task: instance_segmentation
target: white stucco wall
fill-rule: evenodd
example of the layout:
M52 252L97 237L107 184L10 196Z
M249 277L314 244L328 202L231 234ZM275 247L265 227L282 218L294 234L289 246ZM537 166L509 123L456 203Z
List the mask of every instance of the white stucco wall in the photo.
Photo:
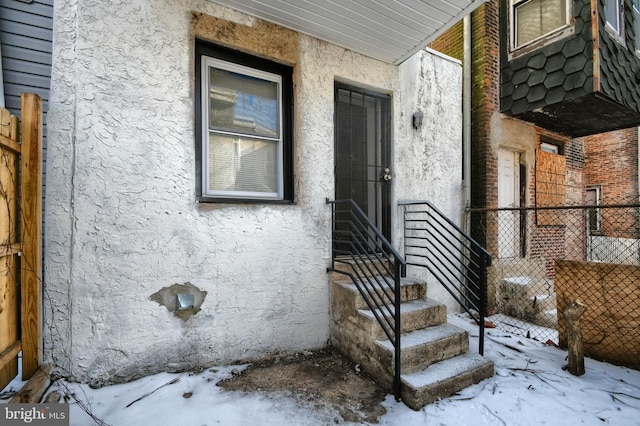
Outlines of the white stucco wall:
M399 125L399 132L402 136L395 139L395 166L397 179L395 187L395 200L428 200L452 220L460 226L463 212L462 197L462 85L461 62L433 52L422 51L408 60L400 66L401 78L401 103L399 117L395 118ZM428 296L446 304L450 310L457 312L459 308L454 300L444 288L432 280L423 268L410 268L407 274L429 280ZM415 111L423 112L423 125L418 129L412 128L412 116ZM396 230L395 235L401 236L403 223L398 219L395 224ZM398 218L401 219L402 209L397 208Z
M49 104L45 248L46 299L45 352L58 373L80 381L117 382L169 368L187 368L261 357L273 352L318 348L327 344L329 329L328 267L330 259L330 210L324 198L333 198L333 89L336 78L393 95L396 178L394 184L394 199L429 198L445 203L443 209L459 218L460 154L460 65L423 53L398 68L294 32L293 56L295 92L295 203L291 205L238 205L196 204L193 84L193 11L230 21L249 34L262 23L204 0L160 1L92 2L57 0L55 7L53 82ZM162 288L188 282L207 294L199 312L184 322L149 297ZM425 125L419 133L411 128L410 116L416 107L425 111ZM275 41L258 37L266 46ZM266 56L271 46L258 53Z

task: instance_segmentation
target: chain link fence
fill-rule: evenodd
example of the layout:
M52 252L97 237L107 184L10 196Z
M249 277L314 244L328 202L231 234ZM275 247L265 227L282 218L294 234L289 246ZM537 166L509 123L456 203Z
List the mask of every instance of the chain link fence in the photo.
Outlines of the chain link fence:
M608 205L537 208L470 209L470 231L475 240L484 245L492 256L492 265L488 270L488 313L493 323L500 329L564 347L566 343L565 328L562 312L568 304L577 299L588 308L580 320L584 341L585 353L590 357L640 369L640 204Z

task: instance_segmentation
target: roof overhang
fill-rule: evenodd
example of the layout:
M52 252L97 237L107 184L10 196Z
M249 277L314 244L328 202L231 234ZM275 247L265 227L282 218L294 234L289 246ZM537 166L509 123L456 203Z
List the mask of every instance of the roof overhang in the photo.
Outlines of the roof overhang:
M485 2L485 0L326 0L319 1L309 0L210 0L216 3L296 31L391 64L400 64L420 50L452 26Z

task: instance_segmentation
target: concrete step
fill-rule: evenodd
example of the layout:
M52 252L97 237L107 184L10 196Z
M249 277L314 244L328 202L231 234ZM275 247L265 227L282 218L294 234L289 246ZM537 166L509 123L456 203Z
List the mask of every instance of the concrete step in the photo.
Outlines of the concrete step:
M420 300L414 300L402 303L400 307L401 311L401 332L405 333L429 327L443 324L447 322L447 309L445 305L432 299L422 299ZM386 339L386 335L381 327L378 323L373 311L369 310L359 310L358 312L360 317L369 324L370 334L373 339L379 340ZM375 310L381 317L385 311Z
M401 363L402 373L410 373L422 370L435 363L461 355L468 351L469 345L469 336L467 331L448 323L414 331L401 335ZM378 357L393 370L394 350L393 346L389 339L375 341L379 350Z
M486 358L476 354L467 353L462 355L433 364L423 370L408 374L402 374L401 379L402 386L401 393L403 402L412 409L418 410L427 404L431 403L440 398L448 397L465 388L492 376L494 372L493 362Z
M533 310L536 312L550 311L551 310L556 309L556 298L555 294L547 295L549 294L542 294L540 295L535 295L528 298L530 302Z
M546 278L538 278L527 276L514 276L501 279L499 286L499 290L502 298L512 298L521 300L525 300L530 297L545 295L553 295L554 293L553 281Z
M550 328L557 331L558 322L557 309L551 309L551 310L540 312L537 316L535 323L540 326Z
M356 286L350 278L342 276L341 279L332 280L331 288L332 306L336 307L339 302L344 310L350 308L356 311L369 308ZM401 279L400 299L401 303L426 298L426 282L407 277ZM376 284L367 283L363 284L363 288L368 289L374 295L374 299L378 302L385 298L385 303L389 303L380 286ZM388 277L386 279L389 285L393 285L393 280ZM394 292L389 288L384 288L391 296Z
M448 396L493 374L493 362L477 355L468 354L469 344L469 332L447 323L445 304L426 298L426 282L405 277L401 281L400 299L402 333L401 338L402 398L409 407L418 409L439 398ZM354 361L358 363L381 385L390 390L393 381L395 350L378 323L373 312L383 315L379 310L372 311L351 279L343 274L333 273L330 284L331 306L331 343ZM379 285L366 278L363 286L373 294L377 302L388 297L381 292ZM393 287L393 279L385 278L388 285ZM392 288L387 288L389 295L393 294ZM519 289L514 292L519 295L523 294ZM352 267L347 264L345 271ZM542 306L543 300L537 301Z

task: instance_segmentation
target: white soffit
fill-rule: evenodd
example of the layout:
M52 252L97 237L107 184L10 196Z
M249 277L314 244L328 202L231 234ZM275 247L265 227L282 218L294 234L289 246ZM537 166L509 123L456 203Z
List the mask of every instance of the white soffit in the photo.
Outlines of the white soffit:
M388 63L399 64L409 58L482 4L486 0L210 0L216 3L299 32L303 33Z

